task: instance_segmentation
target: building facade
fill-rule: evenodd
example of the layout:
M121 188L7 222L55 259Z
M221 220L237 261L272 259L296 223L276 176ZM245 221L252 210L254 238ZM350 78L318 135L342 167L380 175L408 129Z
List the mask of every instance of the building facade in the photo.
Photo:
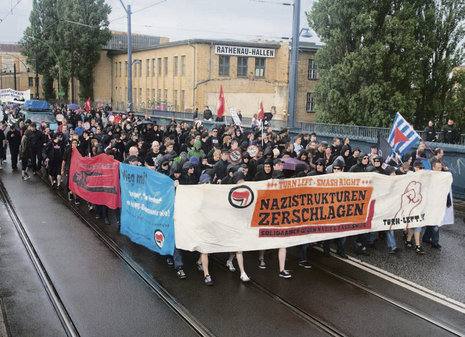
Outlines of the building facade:
M287 119L288 87L290 50L288 42L263 42L227 41L195 39L165 43L134 51L132 69L133 105L135 109L150 108L158 108L176 111L191 112L197 107L201 113L207 105L215 113L221 85L224 92L226 109L240 110L243 116L252 117L258 110L259 105L262 101L265 111L273 113L273 118L283 120ZM127 53L123 50L110 49L102 50L100 61L95 68L94 100L113 103L114 109L123 110L128 106L127 95ZM316 66L314 59L318 46L314 44L301 43L299 55L296 116L297 121L314 121L314 105L313 96L314 86L318 78Z
M31 98L37 97L37 93L39 93L39 98L42 94L42 78L40 74L37 80L36 75L27 63L27 58L20 53L20 46L15 44L0 44L0 89L13 89L19 91L25 91L30 89Z

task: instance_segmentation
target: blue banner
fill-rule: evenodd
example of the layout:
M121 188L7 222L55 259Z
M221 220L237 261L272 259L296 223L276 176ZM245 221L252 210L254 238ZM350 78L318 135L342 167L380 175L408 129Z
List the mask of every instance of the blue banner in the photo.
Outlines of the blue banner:
M174 225L173 215L174 213L174 207L175 189L173 180L167 176L154 171L146 167L135 166L122 163L119 167L120 171L121 200L122 204L121 217L121 233L127 236L134 242L144 246L162 255L173 255L175 246Z

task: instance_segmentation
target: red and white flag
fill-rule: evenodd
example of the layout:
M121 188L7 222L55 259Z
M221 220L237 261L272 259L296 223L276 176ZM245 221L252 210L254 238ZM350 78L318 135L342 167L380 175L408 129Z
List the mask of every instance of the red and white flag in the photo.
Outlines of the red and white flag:
M86 111L90 111L91 109L91 98L89 97L85 105L85 109Z
M217 116L218 118L222 118L224 113L225 106L224 95L222 85L220 85L220 93L217 106Z
M258 115L258 119L261 120L265 119L264 118L264 112L263 103L261 100L260 105L260 107Z

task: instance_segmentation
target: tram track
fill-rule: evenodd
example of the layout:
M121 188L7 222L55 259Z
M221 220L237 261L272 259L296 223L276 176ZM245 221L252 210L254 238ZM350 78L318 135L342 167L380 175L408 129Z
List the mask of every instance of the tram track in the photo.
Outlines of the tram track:
M0 179L0 196L4 203L8 213L23 244L31 260L36 271L45 290L66 333L70 337L78 337L80 335L75 325L57 291L54 285L31 240L17 213L6 189L2 181Z
M100 240L135 272L141 279L148 286L175 312L200 336L214 336L213 332L209 329L192 315L189 310L179 303L173 295L150 275L137 263L107 234L94 222L85 217L80 208L68 202L65 196L61 193L57 193L67 207L96 233ZM443 330L453 335L459 336L463 336L464 332L457 329L453 326L439 320L432 316L398 300L392 298L378 291L372 289L362 283L332 269L318 262L312 261L312 265L321 271L370 295L380 299L385 303L418 318ZM249 285L253 287L286 308L298 317L315 326L320 330L331 336L347 336L344 332L320 318L307 312L272 290L258 281L252 280ZM212 261L223 269L227 269L222 260L215 256ZM3 199L5 191L2 183L0 189ZM42 180L47 184L45 178L41 176ZM14 211L13 207L10 200L10 207Z

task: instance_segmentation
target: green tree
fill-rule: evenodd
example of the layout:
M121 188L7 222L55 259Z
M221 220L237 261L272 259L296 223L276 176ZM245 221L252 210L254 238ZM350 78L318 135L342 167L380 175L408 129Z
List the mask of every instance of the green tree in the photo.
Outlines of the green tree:
M93 96L93 71L99 59L101 46L105 44L111 37L111 33L108 28L108 18L111 8L102 0L34 0L30 18L30 25L26 30L21 42L23 53L30 59L37 59L38 69L40 73L44 75L45 94L46 99L55 98L53 91L53 79L60 78L61 90L67 94L69 80L76 77L80 82L80 91L79 95L83 100Z
M456 127L463 133L465 132L465 69L461 68L463 69L456 71L452 77L451 83L452 84L447 95L446 106L446 110L448 113L448 118L452 118L455 122Z
M57 61L51 49L54 45L50 42L54 40L54 27L57 21L57 17L55 7L55 0L34 0L32 10L30 16L30 26L27 27L20 42L21 48L21 53L27 57L28 62L34 70L43 75L42 84L44 98L48 100L56 98L53 87L53 74L56 68Z
M379 0L375 1L357 0L342 1L332 0L319 0L308 15L309 23L325 44L317 53L317 62L320 69L320 80L315 89L317 119L323 122L380 126L389 126L397 110L418 127L422 126L433 114L437 116L444 111L447 91L450 87L449 73L463 58L463 52L456 46L463 34L463 24L457 16L464 11L463 1L455 0L419 0L415 1L399 0L395 1ZM439 46L446 50L439 51Z

